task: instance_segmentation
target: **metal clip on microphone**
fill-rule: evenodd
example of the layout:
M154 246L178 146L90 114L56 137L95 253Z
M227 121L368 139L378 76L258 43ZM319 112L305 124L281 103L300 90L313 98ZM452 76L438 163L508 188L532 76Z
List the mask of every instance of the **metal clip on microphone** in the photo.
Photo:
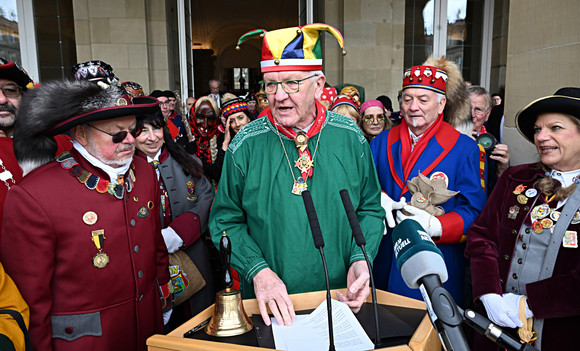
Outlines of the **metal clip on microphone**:
M325 273L327 292L326 298L327 302L328 325L329 331L329 351L335 351L332 316L332 310L329 279L327 266L323 250L324 245L324 241L312 199L311 192L307 190L302 192L302 196L311 229L314 242L316 248L319 249L321 256Z
M369 272L373 307L375 324L375 348L379 348L381 344L378 315L376 292L370 261L365 248L366 242L365 238L363 234L347 189L342 189L340 192L341 199L347 215L352 231L352 233L356 243L361 249L368 267Z

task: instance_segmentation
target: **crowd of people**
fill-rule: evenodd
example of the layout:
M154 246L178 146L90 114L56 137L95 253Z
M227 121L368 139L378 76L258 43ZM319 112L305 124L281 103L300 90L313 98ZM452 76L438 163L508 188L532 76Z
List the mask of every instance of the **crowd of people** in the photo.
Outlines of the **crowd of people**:
M262 90L240 96L220 90L220 80L209 81L209 95L182 100L179 91L154 90L147 94L138 82L118 80L111 66L102 61L81 62L72 68L74 79L33 83L26 71L13 62L0 58L0 179L5 183L0 194L0 350L146 349L145 339L154 334L170 331L212 304L216 292L222 288L220 259L216 249L224 232L231 240L235 285L244 298L256 298L264 323L269 326L271 313L279 325L290 325L297 319L290 294L326 289L319 251L314 245L301 194L310 192L322 229L331 288L347 288L335 297L357 313L369 294L369 279L372 274L378 288L421 300L420 291L408 288L397 266L391 235L397 224L406 219L416 220L443 254L449 277L444 284L459 306L476 308L494 322L543 350L573 349L573 331L580 328L580 260L577 233L580 228L580 101L580 88L563 88L522 108L515 120L522 137L536 146L540 162L509 167L510 152L503 140L503 102L501 96L465 82L457 65L441 57L406 69L395 107L387 95L365 100L364 88L353 84L330 87L323 72L319 42L324 31L334 36L342 49L342 34L331 26L319 23L273 31L255 30L242 35L237 45L254 38L262 39ZM374 266L371 272L353 238L338 192L347 188L366 240L366 250ZM473 338L474 350L495 350L493 343Z

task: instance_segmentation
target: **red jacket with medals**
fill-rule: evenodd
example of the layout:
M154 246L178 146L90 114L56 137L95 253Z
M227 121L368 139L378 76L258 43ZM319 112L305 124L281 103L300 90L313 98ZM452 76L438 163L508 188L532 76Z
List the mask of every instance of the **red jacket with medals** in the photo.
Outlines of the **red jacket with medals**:
M168 282L168 256L160 230L158 210L160 196L154 170L143 159L135 159L131 171L127 172L123 194L119 199L101 187L109 177L103 171L92 166L74 149L70 152L80 167L71 167L74 161L54 161L31 172L9 192L6 202L1 250L1 259L7 271L15 281L31 310L30 336L35 350L146 350L146 338L163 330L158 282L163 285ZM98 184L93 184L85 171L102 178ZM109 260L99 253L98 245ZM79 169L84 171L78 176Z

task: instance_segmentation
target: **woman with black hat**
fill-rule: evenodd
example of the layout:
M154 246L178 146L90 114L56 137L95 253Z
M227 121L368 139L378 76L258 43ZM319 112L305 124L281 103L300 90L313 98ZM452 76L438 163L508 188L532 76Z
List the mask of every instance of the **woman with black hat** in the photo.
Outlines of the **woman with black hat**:
M536 100L520 111L516 117L517 128L526 139L535 144L540 159L538 163L515 166L506 170L498 182L480 216L468 231L466 255L471 261L473 295L475 299L481 301L489 318L502 327L517 329L518 338L527 342L535 340L534 345L537 349L562 350L576 349L578 342L574 336L580 328L580 251L578 247L578 233L580 229L580 189L577 185L580 180L580 88L562 88L553 95ZM474 350L495 350L496 346L483 337L474 346Z
M161 196L161 206L158 212L161 218L162 234L170 256L170 273L174 286L175 305L186 302L187 309L180 308L171 321L179 320L182 322L202 311L213 303L215 295L212 272L208 250L204 240L211 203L213 199L213 187L204 176L201 161L196 157L189 154L173 140L161 111L157 109L155 113L139 116L137 128L142 128L141 134L135 138L137 151L134 155L147 160L156 170Z

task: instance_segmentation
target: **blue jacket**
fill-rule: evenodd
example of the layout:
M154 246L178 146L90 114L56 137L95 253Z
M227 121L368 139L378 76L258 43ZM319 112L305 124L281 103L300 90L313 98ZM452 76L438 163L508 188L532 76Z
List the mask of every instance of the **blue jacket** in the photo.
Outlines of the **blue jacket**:
M429 141L425 149L419 157L407 179L404 178L401 151L400 129L407 126L399 125L378 135L370 144L378 174L381 187L393 200L397 201L403 196L409 201L411 196L406 187L407 181L417 176L419 172L428 177L437 172L443 172L448 178L448 189L460 193L440 206L445 210L445 214L438 217L442 225L443 231L442 237L436 242L443 254L449 274L449 278L445 286L461 306L463 301L464 283L464 236L472 223L479 214L486 201L486 194L481 182L486 176L485 160L481 160L479 148L474 140L461 134L448 124L444 122L436 133ZM405 285L394 261L390 231L383 237L374 266L374 277L378 288L406 296L421 299L419 291L410 289Z

